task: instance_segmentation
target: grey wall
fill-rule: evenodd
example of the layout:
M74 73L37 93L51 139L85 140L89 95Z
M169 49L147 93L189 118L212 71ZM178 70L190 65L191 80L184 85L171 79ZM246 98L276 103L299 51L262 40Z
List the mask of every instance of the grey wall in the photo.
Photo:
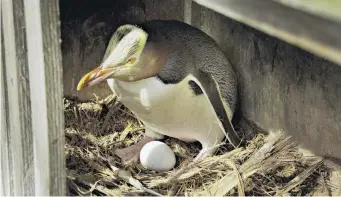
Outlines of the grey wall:
M221 47L226 53L234 67L239 79L240 111L242 115L258 124L262 128L267 130L274 129L280 129L289 133L302 145L318 154L341 158L341 106L340 102L341 96L341 67L333 64L293 46L248 27L223 16L189 1L176 0L168 1L144 0L140 1L131 1L126 7L135 7L134 11L130 11L129 20L173 19L185 21L201 29L216 40ZM102 27L97 22L87 23L92 28L89 35L91 39L85 40L80 38L74 39L78 42L84 42L81 48L78 44L70 45L69 51L64 51L64 86L66 95L76 95L83 99L87 99L93 96L86 93L75 93L74 88L81 76L100 61L105 47L105 39L100 38L96 41L91 41L93 37L106 35L112 30L100 31ZM98 85L94 91L103 95L109 94L106 90L106 83L101 90ZM121 8L122 14L118 19L115 15L115 21L122 21L127 18ZM77 29L77 33L84 31L84 24ZM116 22L107 25L115 26ZM74 85L70 87L69 83Z
M108 86L105 82L99 84L93 87L89 87L84 91L77 92L76 88L78 83L82 76L95 67L101 62L103 56L108 42L112 34L118 26L128 23L132 24L159 18L169 19L182 20L184 16L184 8L182 0L126 0L122 1L100 0L95 2L92 0L60 0L62 42L62 46L64 81L64 93L65 97L75 97L83 101L95 98L94 94L100 98L104 98L112 93Z
M192 8L192 25L201 29L214 38L226 53L235 69L239 80L240 102L240 108L243 115L255 122L264 129L280 129L289 133L303 146L319 154L341 158L341 67L324 60L300 49L241 24L193 3Z
M127 23L138 23L146 20L145 7L141 0L110 1L106 0L99 0L95 2L92 0L60 0L62 43L63 66L64 82L64 95L67 97L76 97L80 100L85 100L94 99L94 93L100 98L104 98L112 93L108 85L104 82L96 86L87 88L87 90L78 92L76 88L81 77L94 68L101 62L103 56L108 42L112 34L118 26Z

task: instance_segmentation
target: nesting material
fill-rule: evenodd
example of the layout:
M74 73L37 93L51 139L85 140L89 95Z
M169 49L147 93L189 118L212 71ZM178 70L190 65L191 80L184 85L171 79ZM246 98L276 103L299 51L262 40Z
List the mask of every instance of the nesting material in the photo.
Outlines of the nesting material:
M164 141L176 155L176 164L174 169L166 172L157 172L144 168L141 164L135 165L129 164L123 165L113 153L115 149L129 146L135 143L143 137L144 127L142 123L135 118L133 114L113 97L109 97L103 100L83 103L65 99L64 103L65 113L65 134L66 142L65 146L67 179L69 195L108 195L113 196L130 195L173 195L177 196L242 195L267 196L280 195L341 195L341 167L330 161L317 157L304 157L290 138L278 132L267 135L258 134L241 147L234 149L227 144L221 146L217 154L195 163L191 162L201 148L199 143L186 143L169 137ZM177 172L182 168L182 174Z

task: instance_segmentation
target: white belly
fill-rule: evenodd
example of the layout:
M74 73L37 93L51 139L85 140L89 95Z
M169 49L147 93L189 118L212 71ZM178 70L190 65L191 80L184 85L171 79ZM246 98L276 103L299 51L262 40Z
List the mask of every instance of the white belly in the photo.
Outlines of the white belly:
M208 100L203 94L198 96L195 95L193 91L189 89L188 82L191 78L191 75L178 84L172 84L166 85L154 78L145 79L137 82L125 82L109 79L108 82L109 86L118 97L120 101L140 119L144 124L155 132L182 140L187 141L199 141L203 144L212 143L212 141L219 144L224 136L224 131L222 126Z

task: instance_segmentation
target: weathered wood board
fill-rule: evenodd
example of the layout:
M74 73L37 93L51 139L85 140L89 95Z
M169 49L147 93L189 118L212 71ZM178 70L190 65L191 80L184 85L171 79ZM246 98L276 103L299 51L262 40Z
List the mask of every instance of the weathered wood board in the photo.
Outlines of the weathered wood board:
M3 189L1 195L65 195L65 173L64 144L63 96L59 17L59 0L2 0L2 26L3 34L1 47L4 51L1 69L1 160L1 185Z

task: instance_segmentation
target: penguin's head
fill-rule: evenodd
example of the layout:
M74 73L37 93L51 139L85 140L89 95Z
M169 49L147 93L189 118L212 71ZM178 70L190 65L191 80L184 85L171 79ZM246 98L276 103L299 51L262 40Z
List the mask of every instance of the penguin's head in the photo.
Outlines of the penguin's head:
M155 42L147 41L148 34L142 29L133 25L123 25L117 29L110 40L101 64L96 68L84 75L77 86L77 91L88 86L92 86L107 79L112 78L127 82L131 82L155 76L162 68L164 57L163 48Z

